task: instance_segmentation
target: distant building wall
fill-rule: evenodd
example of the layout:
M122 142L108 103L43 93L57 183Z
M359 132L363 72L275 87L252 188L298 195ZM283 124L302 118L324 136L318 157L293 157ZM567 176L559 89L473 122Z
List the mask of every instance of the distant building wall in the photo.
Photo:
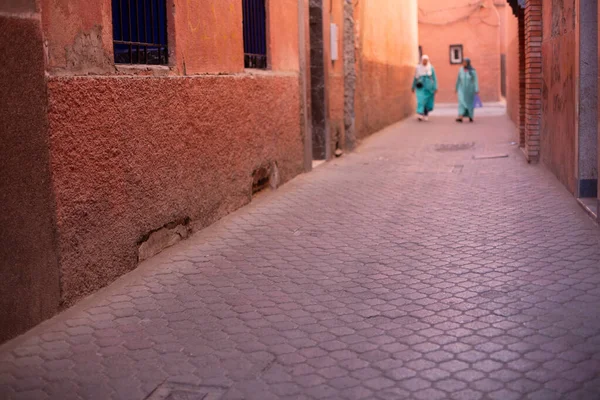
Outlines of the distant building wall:
M355 7L355 30L357 34L357 76L355 102L356 112L356 134L359 139L377 131L414 113L415 101L411 89L418 52L417 0L398 1L394 0L360 0Z
M501 63L501 25L504 19L501 14L505 7L505 1L493 0L485 0L481 2L474 2L470 0L419 0L419 43L424 54L429 55L437 73L439 92L436 98L437 102L456 102L455 85L460 65L454 65L450 63L450 45L463 45L463 56L471 58L472 62L478 73L480 88L480 94L483 101L500 101Z

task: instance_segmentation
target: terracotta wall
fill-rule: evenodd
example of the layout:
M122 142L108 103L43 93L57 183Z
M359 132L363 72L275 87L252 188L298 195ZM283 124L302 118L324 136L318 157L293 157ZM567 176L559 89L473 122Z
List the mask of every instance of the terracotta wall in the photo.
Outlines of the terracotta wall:
M575 0L565 0L560 2L549 0L545 0L543 4L543 34L542 53L543 63L542 67L543 77L541 141L541 159L554 173L565 186L574 194L575 189L576 121L576 101L577 49Z
M35 13L38 6L34 0L14 0L0 3L0 53L4 56L0 72L0 159L0 342L11 338L54 314L58 309L59 291L57 255L55 251L55 235L52 197L50 183L49 157L46 112L44 48L39 14Z
M507 72L506 76L507 82L507 91L506 95L507 109L507 113L517 127L519 124L519 77L520 73L519 64L519 21L514 15L511 7L504 7L506 25L505 30L506 56L506 62Z
M500 27L503 20L501 15L504 11L504 2L496 7L497 0L484 0L480 3L485 7L479 7L480 2L474 2L470 0L419 0L419 43L424 53L430 56L432 63L435 67L439 83L439 92L436 99L439 102L456 102L455 87L457 76L460 66L450 64L449 45L463 45L464 56L472 59L473 65L477 70L479 78L481 96L483 101L498 101L500 97L500 56L501 52Z
M58 227L62 304L67 305L105 285L136 266L139 243L151 232L175 221L195 220L195 227L203 227L252 200L252 172L263 165L276 163L283 183L303 171L303 133L301 129L298 34L298 3L294 0L268 1L268 23L269 71L244 71L243 59L242 16L241 0L169 0L168 19L170 62L169 67L115 66L112 61L111 1L90 2L86 0L42 0L44 28L48 43L50 76L48 85L51 161Z
M302 171L303 146L300 131L297 77L256 75L231 78L214 76L171 79L137 78L54 78L49 83L50 106L49 114L54 182L59 230L63 301L68 304L108 283L136 266L138 242L148 233L172 222L188 218L204 226L251 201L252 171L269 162L276 162L284 182Z
M418 52L417 0L398 1L394 0L362 0L355 5L355 29L357 37L357 63L356 72L357 76L355 102L356 126L356 136L360 139L408 116L414 113L415 103L411 88Z
M330 39L330 23L337 24L338 34L337 38L338 58L337 62L331 59L331 40L326 40L325 45L326 49L325 54L326 60L325 64L328 70L328 89L327 93L328 97L328 104L329 132L331 136L332 155L337 148L341 149L345 148L344 115L344 79L343 40L344 18L344 1L336 0L324 0L324 13L329 14L329 18L324 18L326 22L324 27L325 37Z

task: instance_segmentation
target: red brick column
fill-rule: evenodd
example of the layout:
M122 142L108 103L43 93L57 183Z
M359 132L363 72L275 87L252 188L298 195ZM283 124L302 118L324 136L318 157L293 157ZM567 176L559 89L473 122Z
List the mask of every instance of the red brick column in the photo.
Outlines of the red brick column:
M524 16L525 44L525 69L526 73L525 86L526 107L525 108L525 151L528 161L536 164L540 158L540 138L542 107L542 89L543 85L542 70L542 0L527 0Z
M519 146L524 149L526 144L525 136L526 114L526 88L525 53L525 14L523 9L519 8L518 19L518 30L519 52L519 127L518 125L519 133Z

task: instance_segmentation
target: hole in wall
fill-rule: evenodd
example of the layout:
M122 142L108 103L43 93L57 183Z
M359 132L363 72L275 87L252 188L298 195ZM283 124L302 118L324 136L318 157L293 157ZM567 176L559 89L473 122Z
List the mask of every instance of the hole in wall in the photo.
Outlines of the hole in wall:
M256 194L268 188L275 189L279 186L280 180L278 167L276 162L268 162L255 169L252 173L252 195Z
M190 218L186 216L175 220L168 223L143 235L138 241L138 263L152 257L167 248L172 246L180 241L188 238L191 233Z

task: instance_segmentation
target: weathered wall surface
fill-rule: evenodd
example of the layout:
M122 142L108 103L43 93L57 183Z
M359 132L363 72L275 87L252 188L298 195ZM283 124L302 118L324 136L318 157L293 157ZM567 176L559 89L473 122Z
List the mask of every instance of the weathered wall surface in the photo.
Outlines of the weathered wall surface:
M0 159L0 342L13 337L54 314L58 310L59 294L58 267L55 246L55 227L53 215L53 201L51 196L46 111L46 91L43 43L39 15L35 14L36 8L35 1L20 0L0 4L0 52L4 55L0 72ZM20 11L26 15L12 14Z
M241 73L244 69L242 26L242 2L235 0L167 0L167 20L170 74L183 75L222 73ZM44 34L48 44L49 70L54 74L68 75L77 74L157 74L161 69L149 69L139 65L132 68L120 66L116 68L113 62L112 19L111 0L98 0L91 3L87 0L41 0ZM298 35L297 4L295 0L268 1L268 40L270 69L277 71L298 71Z
M506 101L507 103L507 113L517 127L519 124L519 90L520 92L519 79L520 72L519 65L519 23L518 18L514 16L511 7L504 8L506 22L505 33L507 75L506 73L507 85Z
M113 61L111 0L100 0L91 2L84 0L41 0L42 20L44 35L47 45L48 69L53 73L68 73L97 74L115 72Z
M235 77L155 78L53 78L49 84L52 161L59 227L63 300L67 304L95 290L135 267L138 243L146 234L171 222L188 218L204 226L251 201L252 171L269 162L276 162L283 182L303 171L303 145L299 127L299 90L297 76L257 76Z
M47 38L50 76L48 84L50 145L56 208L61 279L62 305L67 305L107 284L136 266L139 245L150 233L170 224L191 220L196 228L205 226L252 200L253 171L267 165L276 165L282 183L303 171L303 133L301 129L298 36L298 6L295 0L269 1L267 28L269 71L244 71L241 1L232 0L168 0L167 18L169 66L115 66L113 62L111 1L103 0L91 4L85 0L41 0L44 31Z
M500 14L505 7L495 7L495 0L485 0L481 3L468 0L419 0L419 44L422 48L423 54L429 55L437 73L439 91L435 101L442 102L456 102L455 87L457 76L460 66L451 64L449 51L450 45L463 45L464 57L470 57L478 73L480 88L480 94L483 101L498 101L500 97L500 56L501 52L500 27L502 20Z
M355 5L355 29L357 37L357 76L355 100L356 124L356 135L358 140L414 113L415 101L411 91L411 86L418 54L417 1L413 0L400 2L395 0L362 0Z
M541 159L553 172L564 185L574 194L575 188L575 138L577 125L576 100L577 49L575 0L546 0L543 4L543 41L542 46L543 64L542 68L544 85L543 89L541 139Z
M325 9L329 16L327 24L324 28L326 33L325 38L330 37L330 23L336 24L338 28L337 44L338 54L338 60L334 61L331 58L331 40L326 40L325 43L327 49L325 62L328 72L328 107L329 129L331 137L331 154L333 154L337 148L345 148L344 104L344 58L343 49L344 45L343 41L344 37L343 33L344 29L344 1L334 0L329 0L324 3L329 3Z

